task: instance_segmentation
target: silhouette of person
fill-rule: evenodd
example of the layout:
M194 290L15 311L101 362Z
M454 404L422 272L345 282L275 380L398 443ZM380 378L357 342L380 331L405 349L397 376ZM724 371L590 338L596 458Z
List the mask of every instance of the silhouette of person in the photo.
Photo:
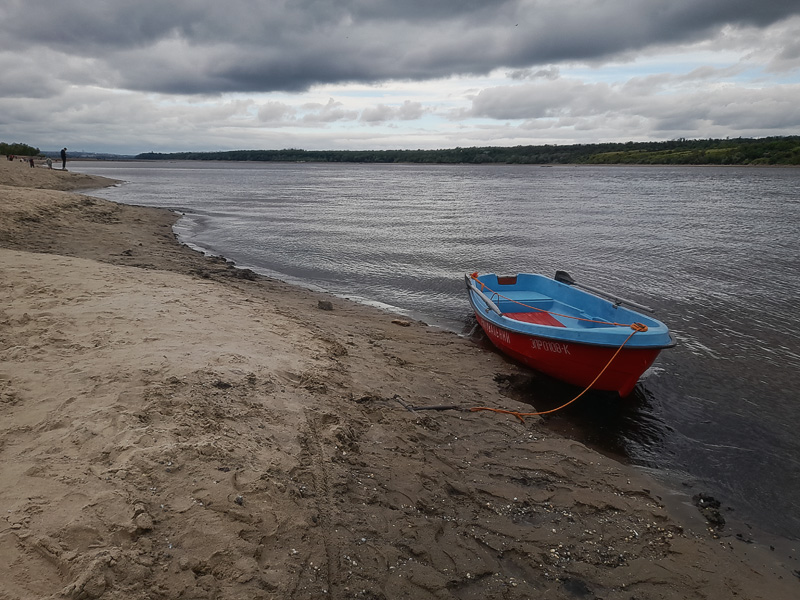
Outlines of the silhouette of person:
M67 160L66 156L66 152L67 148L66 147L61 150L62 167L62 171L66 169L66 160Z

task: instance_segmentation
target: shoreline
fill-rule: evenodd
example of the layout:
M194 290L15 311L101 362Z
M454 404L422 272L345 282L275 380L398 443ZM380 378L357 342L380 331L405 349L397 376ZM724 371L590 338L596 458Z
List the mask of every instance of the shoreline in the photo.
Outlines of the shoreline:
M712 531L688 499L664 488L640 470L616 462L548 430L540 421L453 411L410 411L405 407L445 404L522 409L498 380L523 375L518 367L452 333L329 295L262 277L178 243L171 228L179 216L164 209L121 205L61 190L108 186L111 180L0 161L0 342L0 507L0 572L8 573L0 597L150 598L154 597L341 598L715 597L790 598L800 590L796 544L771 550L765 542L738 539L730 530Z
M671 168L715 167L722 168L759 168L800 169L800 164L716 164L712 163L690 164L655 163L489 163L473 163L469 162L459 163L392 162L318 161L289 161L226 160L218 159L213 160L191 159L145 159L120 157L104 159L90 158L70 158L70 162L125 163L129 162L152 164L182 162L256 164L299 164L347 165L408 166L459 166L482 167L533 167L538 168L561 167L638 167Z

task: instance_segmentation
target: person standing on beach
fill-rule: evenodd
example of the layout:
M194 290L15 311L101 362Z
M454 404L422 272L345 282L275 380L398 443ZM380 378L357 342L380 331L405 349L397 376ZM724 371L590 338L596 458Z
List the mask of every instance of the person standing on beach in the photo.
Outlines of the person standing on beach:
M61 151L62 166L62 170L66 170L66 152L67 148L65 146Z

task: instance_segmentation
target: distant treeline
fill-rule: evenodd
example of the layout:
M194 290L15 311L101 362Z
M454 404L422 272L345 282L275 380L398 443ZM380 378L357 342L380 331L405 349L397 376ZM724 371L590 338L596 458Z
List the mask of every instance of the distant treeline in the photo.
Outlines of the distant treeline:
M156 160L260 161L267 162L322 162L476 164L496 163L501 164L635 164L668 165L800 165L800 135L754 139L738 138L734 139L678 140L662 142L641 142L501 147L480 147L431 150L403 150L349 151L345 150L309 151L298 149L268 150L245 150L218 152L145 153L136 155L137 159Z
M39 149L20 143L9 144L4 142L0 142L0 155L29 156L38 156L40 153Z

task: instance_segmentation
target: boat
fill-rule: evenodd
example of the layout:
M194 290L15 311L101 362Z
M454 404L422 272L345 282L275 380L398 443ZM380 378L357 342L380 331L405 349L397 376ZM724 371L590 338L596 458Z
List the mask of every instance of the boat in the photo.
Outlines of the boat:
M586 388L616 392L623 398L631 393L642 375L653 363L661 351L676 344L665 323L643 313L653 311L648 307L578 283L566 271L558 271L553 279L539 274L522 273L512 276L499 277L495 274L466 274L465 278L470 302L478 322L489 339L500 351L531 368L567 383Z

